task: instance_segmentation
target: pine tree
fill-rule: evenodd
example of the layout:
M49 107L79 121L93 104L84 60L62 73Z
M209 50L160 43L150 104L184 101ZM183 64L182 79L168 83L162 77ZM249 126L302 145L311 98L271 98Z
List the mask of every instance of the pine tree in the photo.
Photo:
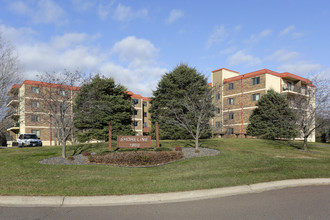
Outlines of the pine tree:
M213 116L214 108L212 101L211 89L207 85L207 79L194 68L191 68L186 65L182 64L175 68L172 72L164 74L158 85L157 89L153 92L152 103L150 110L152 122L159 121L159 134L162 139L185 139L191 137L195 139L195 146L198 150L198 141L200 137L210 135L209 119Z
M99 140L108 140L108 125L111 120L113 136L114 140L118 135L134 135L131 125L132 105L130 98L126 93L126 89L123 86L116 84L113 78L101 78L100 76L96 75L91 82L84 84L81 88L79 93L75 99L74 109L75 115L75 126L79 131L77 136L79 141L84 142L94 139Z
M286 97L278 93L271 89L267 91L267 93L261 97L257 104L258 108L254 110L249 119L250 123L247 129L247 133L252 136L255 136L267 139L288 138L293 138L297 136L297 133L295 121L295 116L294 112L290 108Z

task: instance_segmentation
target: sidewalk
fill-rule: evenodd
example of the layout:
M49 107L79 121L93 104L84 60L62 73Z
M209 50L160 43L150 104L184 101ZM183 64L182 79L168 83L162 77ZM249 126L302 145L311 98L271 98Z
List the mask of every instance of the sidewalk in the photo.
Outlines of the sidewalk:
M153 194L132 195L114 196L101 196L79 197L75 196L71 197L61 196L0 196L0 206L21 207L71 207L94 206L109 206L128 205L147 204L162 203L179 202L222 197L242 194L253 193L292 187L319 185L330 185L330 178L320 178L318 179L298 179L277 181L230 187L182 192L176 192Z

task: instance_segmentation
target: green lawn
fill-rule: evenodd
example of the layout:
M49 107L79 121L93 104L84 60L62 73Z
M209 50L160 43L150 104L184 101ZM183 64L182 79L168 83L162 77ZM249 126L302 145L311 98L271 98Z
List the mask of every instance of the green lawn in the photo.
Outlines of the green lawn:
M220 150L222 154L212 157L202 157L178 161L164 166L145 168L129 168L100 165L42 165L37 162L42 159L61 155L61 147L0 149L0 195L64 195L68 196L87 195L111 195L152 193L204 189L231 186L286 179L305 178L330 177L330 144L310 143L310 152L304 152L298 149L303 145L299 142L273 141L250 139L210 139L201 141L202 146ZM193 146L193 141L161 141L162 147ZM106 143L95 145L90 151L104 152L107 147ZM76 146L68 147L68 154L72 154Z

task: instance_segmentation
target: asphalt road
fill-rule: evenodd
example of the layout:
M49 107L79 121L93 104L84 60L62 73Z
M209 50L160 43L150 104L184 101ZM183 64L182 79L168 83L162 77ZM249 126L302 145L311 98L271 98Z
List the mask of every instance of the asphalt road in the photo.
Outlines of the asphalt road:
M34 208L0 207L0 220L31 219L68 219L73 220L90 219L94 220L101 219L132 219L136 220L141 219L146 220L153 219L185 219L189 220L200 219L251 219L255 220L260 219L300 219L330 219L330 186L310 186L304 187L289 188L259 193L247 194L220 198L195 201L147 205L114 206L104 207L78 207L70 208L66 207L58 208L42 208L38 207Z

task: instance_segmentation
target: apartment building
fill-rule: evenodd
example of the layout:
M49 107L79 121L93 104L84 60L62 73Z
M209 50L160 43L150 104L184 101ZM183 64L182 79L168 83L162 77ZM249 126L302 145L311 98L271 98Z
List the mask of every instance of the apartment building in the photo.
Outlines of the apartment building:
M223 68L212 71L212 85L216 91L214 102L216 109L215 117L211 121L212 126L214 129L214 137L247 137L246 131L249 122L249 118L255 108L257 108L256 104L260 97L266 93L268 89L273 89L277 92L285 94L290 100L290 96L301 95L307 95L307 89L312 86L313 86L311 81L307 79L287 72L279 73L268 69L264 69L241 75L238 72ZM315 132L310 137L309 141L315 141Z
M130 95L132 102L134 110L133 109L132 120L132 127L136 134L140 136L149 134L151 127L151 119L149 111L150 106L151 106L150 102L150 98L144 97L138 94L134 94L133 92L129 91L128 90L127 94Z
M7 119L11 122L7 129L9 136L7 144L11 146L15 143L19 135L25 133L34 133L42 140L44 145L56 145L56 131L54 128L54 116L51 116L49 105L46 100L46 95L51 95L54 100L70 103L72 107L72 98L75 92L79 90L79 87L62 85L29 80L25 80L22 84L14 84L8 94L9 96L7 115ZM71 117L72 114L72 110L71 106L68 110L67 117Z
M51 116L49 109L47 109L45 101L40 95L47 91L51 88L53 91L53 99L56 95L56 100L64 100L70 103L71 107L73 97L75 92L79 91L80 87L59 85L57 84L47 83L29 80L25 80L22 84L14 84L8 94L9 98L7 105L8 108L7 113L7 118L10 122L7 128L8 134L8 146L14 145L19 135L25 133L34 133L42 140L44 145L58 145L56 137L56 129L54 129L54 122ZM150 99L129 91L128 93L131 98L133 106L132 123L132 127L136 133L136 135L145 135L149 134L151 126L150 117L148 110L150 106ZM72 117L72 108L69 112L68 117Z

